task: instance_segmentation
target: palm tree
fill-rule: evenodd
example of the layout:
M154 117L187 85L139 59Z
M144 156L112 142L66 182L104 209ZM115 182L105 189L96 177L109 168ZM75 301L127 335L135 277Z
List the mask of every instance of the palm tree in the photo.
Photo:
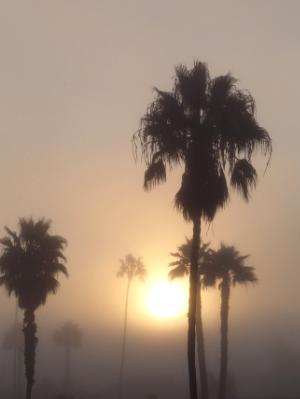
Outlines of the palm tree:
M24 312L23 330L24 336L24 353L25 371L27 383L26 390L26 399L31 399L32 390L34 382L35 356L35 350L38 341L36 335L37 327L35 321L35 312L39 306L44 305L49 294L55 294L59 286L57 278L58 274L62 273L67 276L67 270L65 266L66 259L63 253L66 243L64 238L49 233L51 222L43 219L35 221L31 219L19 218L19 233L15 232L6 227L5 228L7 235L0 240L2 247L2 253L0 259L0 284L5 287L9 295L14 294L18 301L18 305Z
M201 265L203 262L207 262L207 258L212 250L209 249L209 244L206 243L201 245L199 249L198 270L197 292L196 315L196 331L197 339L198 359L198 363L201 385L201 397L209 397L209 393L205 355L205 348L203 327L202 314L202 309L201 290L203 283ZM192 240L186 238L186 242L178 247L176 252L170 254L177 259L168 265L173 268L169 273L169 278L172 280L179 277L189 275L192 244Z
M211 286L216 280L220 280L219 288L221 295L221 307L220 311L221 327L221 351L220 366L219 389L219 399L225 399L227 394L228 359L228 326L229 310L230 292L231 286L234 286L238 284L245 285L252 283L253 284L258 281L253 267L245 265L245 260L250 256L248 255L243 256L232 246L227 246L222 243L219 250L211 253L210 258L207 263L203 265L204 275L209 281Z
M53 339L56 345L64 348L65 350L66 359L65 378L66 386L69 386L71 381L70 376L71 354L71 350L77 348L81 347L82 337L82 333L80 329L77 325L72 322L66 322L56 330L53 336Z
M189 285L188 339L187 346L190 395L191 399L197 398L197 385L195 361L195 338L198 254L200 243L201 221L212 221L218 209L224 207L229 198L228 182L248 200L250 189L256 187L257 173L251 162L253 151L260 147L265 155L271 155L271 139L266 130L259 126L255 118L255 107L253 97L248 93L238 89L234 78L229 74L211 79L206 64L197 61L190 70L182 64L177 67L172 92L167 92L155 89L156 96L141 120L140 127L134 137L135 148L140 147L142 156L146 164L144 179L144 187L147 191L157 184L166 181L167 166L171 169L178 165L182 165L184 169L180 188L175 197L175 205L182 213L185 219L193 223L193 231Z
M140 257L136 258L131 254L129 254L125 256L125 259L120 259L120 265L119 269L117 273L117 277L125 277L127 280L127 284L125 302L125 312L124 319L123 336L122 345L121 360L119 380L119 398L121 399L123 395L123 386L124 370L125 358L126 346L127 332L128 310L129 296L132 280L136 277L143 281L146 276L146 269Z

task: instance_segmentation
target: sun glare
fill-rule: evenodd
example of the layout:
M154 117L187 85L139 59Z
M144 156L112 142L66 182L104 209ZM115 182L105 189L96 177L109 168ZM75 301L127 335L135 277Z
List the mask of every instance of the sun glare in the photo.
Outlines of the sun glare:
M169 282L165 280L161 280L152 284L149 290L147 296L147 306L151 313L157 317L162 318L169 318L181 315L186 311L186 296L184 288L180 285L175 282Z

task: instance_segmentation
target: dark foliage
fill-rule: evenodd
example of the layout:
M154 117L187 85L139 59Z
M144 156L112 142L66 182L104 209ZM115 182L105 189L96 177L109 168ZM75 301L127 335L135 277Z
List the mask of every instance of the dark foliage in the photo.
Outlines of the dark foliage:
M146 189L150 189L155 185L166 180L166 166L172 167L182 163L184 170L181 186L175 198L176 207L182 212L185 218L189 220L200 214L210 222L218 209L223 207L229 198L227 176L232 186L240 191L246 200L249 198L249 190L255 186L256 180L256 172L251 162L253 152L256 148L260 147L265 155L270 154L272 149L270 136L257 122L255 118L255 105L252 97L248 92L238 89L236 80L229 74L211 79L206 64L196 61L192 69L188 69L182 65L177 67L172 92L166 92L156 89L156 97L141 120L140 128L134 138L134 142L141 147L142 154L147 164L144 184Z
M62 273L67 276L67 270L65 266L65 258L63 251L66 244L66 240L59 236L49 234L50 222L43 219L36 220L20 218L19 223L19 232L17 233L6 227L7 236L1 239L2 253L0 259L0 284L5 287L9 295L14 294L18 301L19 306L24 312L23 330L25 341L24 353L25 371L27 382L27 386L26 399L30 399L34 380L35 352L36 346L38 341L36 335L37 327L35 321L35 310L46 302L48 294L55 294L59 286L57 278L58 274Z

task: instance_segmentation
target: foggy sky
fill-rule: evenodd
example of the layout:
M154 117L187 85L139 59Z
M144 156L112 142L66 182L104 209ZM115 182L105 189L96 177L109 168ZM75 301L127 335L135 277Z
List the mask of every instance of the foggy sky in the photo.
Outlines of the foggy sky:
M258 158L259 184L248 205L234 195L228 207L217 215L212 225L203 227L203 239L216 248L221 241L235 245L241 253L251 254L249 261L257 270L259 284L256 288L236 289L232 296L231 317L232 335L245 330L250 346L253 339L250 330L266 336L270 325L293 346L300 331L299 318L300 305L299 288L299 206L300 198L299 123L300 83L299 21L300 3L296 1L181 1L177 0L149 1L64 0L32 1L0 0L0 117L1 155L0 160L1 206L0 232L5 224L15 229L18 216L46 217L53 220L52 231L68 239L67 255L70 279L61 278L61 288L56 297L50 297L46 306L38 311L39 324L54 328L58 322L70 319L99 331L112 329L117 335L122 321L124 282L114 278L120 258L130 252L143 258L150 275L166 274L169 255L191 232L191 228L173 208L173 198L180 183L180 170L170 174L166 184L146 194L142 188L144 165L133 162L131 137L138 127L140 118L153 98L153 87L171 90L175 64L182 63L191 66L195 59L207 62L212 76L230 72L240 80L240 87L248 89L256 100L258 121L272 136L274 149L270 166L263 177L264 163ZM172 321L160 322L146 314L141 300L142 287L136 286L132 301L130 321L132 330L136 331L170 328ZM218 332L218 293L209 293L205 315L208 328ZM14 303L1 289L1 334L13 319ZM184 319L173 323L181 332L186 323Z

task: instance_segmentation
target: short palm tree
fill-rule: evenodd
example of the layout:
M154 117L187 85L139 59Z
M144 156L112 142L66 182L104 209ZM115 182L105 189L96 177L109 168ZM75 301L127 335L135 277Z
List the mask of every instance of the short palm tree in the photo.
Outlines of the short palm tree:
M119 382L119 398L121 399L123 395L123 389L124 369L126 348L127 332L128 316L128 312L129 296L130 292L131 284L134 278L138 278L143 281L147 274L145 266L140 257L136 258L131 254L129 254L125 256L125 258L120 260L120 265L119 269L117 273L117 277L125 277L127 280L127 284L125 302L125 310L124 321L123 334L122 345L121 360Z
M27 382L26 391L26 399L31 399L32 390L34 382L35 360L35 350L38 341L36 335L37 327L35 321L35 312L37 308L46 303L47 296L50 294L55 294L59 286L57 276L61 273L67 276L67 270L65 266L66 259L63 253L66 241L63 237L49 234L50 222L43 219L36 220L21 218L19 221L19 233L15 232L6 227L7 235L0 240L2 251L0 258L0 284L5 287L9 295L14 294L17 298L19 307L24 311L23 331L25 340L24 351L24 357L26 378Z
M208 262L203 266L204 272L204 282L207 278L209 285L211 285L218 280L221 294L221 308L220 312L221 324L221 351L220 366L219 389L218 399L226 399L227 391L228 363L228 326L229 310L230 292L231 286L234 286L238 284L243 285L253 284L258 281L253 267L245 265L245 262L249 255L242 256L233 246L227 246L222 243L220 249L211 253Z
M207 372L205 356L205 346L203 326L202 315L202 307L201 290L204 282L202 275L201 264L207 262L212 250L209 249L209 244L206 243L201 245L199 249L198 270L197 300L196 309L197 307L196 320L196 330L198 354L198 363L201 385L201 397L208 397L209 395ZM190 269L190 265L192 244L192 240L186 238L186 242L178 247L176 252L170 254L177 259L168 264L172 269L169 273L169 278L172 280L179 277L180 278L189 275Z
M82 342L82 333L79 327L75 323L71 322L66 322L60 326L54 333L53 338L54 343L58 346L65 348L65 378L66 386L69 387L71 380L71 372L70 374L71 366L71 352L72 350L80 347Z
M180 64L176 69L173 90L168 92L155 89L156 96L141 119L140 128L134 136L134 143L141 148L141 153L146 163L146 169L144 177L144 186L147 190L159 183L166 181L167 166L171 169L180 164L184 169L181 185L175 197L175 205L182 213L185 219L193 223L193 231L191 259L188 323L188 363L190 394L191 399L198 398L195 359L195 339L197 280L197 262L200 243L201 221L212 221L218 209L224 207L229 198L228 180L232 187L240 191L247 201L249 197L249 190L256 186L257 174L251 162L253 151L260 147L265 155L271 154L271 140L269 134L256 122L254 100L250 94L237 88L236 80L229 74L211 79L206 64L197 61L191 69Z

